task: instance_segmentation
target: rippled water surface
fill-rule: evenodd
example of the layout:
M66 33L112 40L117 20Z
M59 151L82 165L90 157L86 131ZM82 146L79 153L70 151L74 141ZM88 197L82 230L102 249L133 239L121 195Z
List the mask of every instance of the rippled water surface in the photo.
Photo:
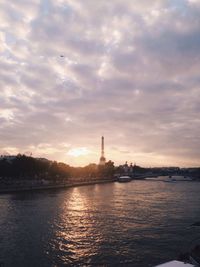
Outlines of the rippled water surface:
M113 183L80 187L57 191L49 191L0 195L0 262L4 262L4 266L34 267L69 266L133 266L137 267L152 266L177 257L180 252L189 249L196 238L200 237L200 228L191 227L192 222L200 221L200 182L184 182L170 183L147 181L133 181L129 183Z

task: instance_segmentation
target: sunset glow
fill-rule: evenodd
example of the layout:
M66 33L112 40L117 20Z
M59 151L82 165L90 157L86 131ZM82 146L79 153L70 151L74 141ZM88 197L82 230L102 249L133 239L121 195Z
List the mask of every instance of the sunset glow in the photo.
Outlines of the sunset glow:
M86 147L81 147L79 148L74 148L69 150L67 154L74 157L85 156L91 153L90 152Z

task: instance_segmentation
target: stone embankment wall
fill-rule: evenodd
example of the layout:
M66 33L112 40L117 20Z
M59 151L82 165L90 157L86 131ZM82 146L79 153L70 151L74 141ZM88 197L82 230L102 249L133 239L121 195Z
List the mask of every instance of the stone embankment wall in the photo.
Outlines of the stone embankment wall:
M104 183L108 183L113 182L116 180L114 179L100 179L96 180L87 181L85 180L78 181L62 183L50 184L35 184L33 183L28 185L18 184L19 185L12 184L5 186L1 186L0 184L0 193L7 193L16 192L31 191L42 190L53 189L68 188L78 186L90 185Z

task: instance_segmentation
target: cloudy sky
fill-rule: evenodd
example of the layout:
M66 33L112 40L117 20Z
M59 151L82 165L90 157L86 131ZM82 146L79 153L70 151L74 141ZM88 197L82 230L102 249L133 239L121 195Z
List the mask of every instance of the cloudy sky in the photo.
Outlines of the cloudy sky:
M117 164L127 161L136 163L143 166L200 166L200 0L65 0L0 0L0 154L32 153L36 157L43 157L68 163L72 165L83 165L93 162L98 162L100 154L100 136L105 135L105 150L107 159L111 159Z

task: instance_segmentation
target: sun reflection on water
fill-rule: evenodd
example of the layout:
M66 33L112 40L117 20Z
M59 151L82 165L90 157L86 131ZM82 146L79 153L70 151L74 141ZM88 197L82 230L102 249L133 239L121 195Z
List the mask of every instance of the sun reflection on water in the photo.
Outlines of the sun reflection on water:
M97 254L97 247L95 244L101 240L101 231L95 231L93 226L95 223L92 212L95 208L92 202L86 196L84 191L79 188L73 188L68 196L65 200L61 208L60 216L58 220L59 224L56 225L56 231L55 235L57 244L54 244L54 249L59 250L60 259L67 264L74 262L76 260L80 261L83 256L85 260L88 256L88 263L89 261L89 256Z

